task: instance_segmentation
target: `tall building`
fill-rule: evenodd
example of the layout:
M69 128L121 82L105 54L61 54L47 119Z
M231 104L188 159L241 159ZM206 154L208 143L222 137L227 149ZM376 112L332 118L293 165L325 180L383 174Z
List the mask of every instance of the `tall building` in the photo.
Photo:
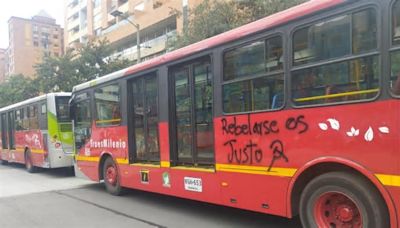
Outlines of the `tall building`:
M4 82L5 78L6 68L6 49L1 49L0 47L0 83Z
M46 12L42 11L39 14L34 16L30 19L15 17L11 17L8 22L9 28L8 66L6 77L17 74L22 74L28 77L35 77L35 71L34 66L42 61L44 55L62 56L63 52L63 29L56 23L55 19L51 18Z
M77 45L83 44L93 37L102 38L106 38L111 44L114 50L116 56L122 56L136 61L137 55L137 48L136 44L137 30L135 25L139 25L141 60L165 53L167 40L179 31L180 33L188 19L188 9L195 6L201 2L201 0L65 0L65 48L73 48ZM176 9L183 13L181 17L171 14L171 9ZM110 14L116 11L122 12L122 17L115 17Z

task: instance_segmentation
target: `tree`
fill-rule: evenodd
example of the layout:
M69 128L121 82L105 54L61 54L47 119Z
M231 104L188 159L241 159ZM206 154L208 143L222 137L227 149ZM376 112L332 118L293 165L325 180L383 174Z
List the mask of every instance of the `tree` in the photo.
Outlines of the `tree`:
M219 34L245 24L283 10L306 1L308 0L249 0L235 1L213 0L205 0L193 9L189 11L189 16L190 20L187 26L183 31L182 34L178 34L175 38L169 39L168 43L169 49L174 49L182 47ZM173 9L171 13L181 17L182 13L179 10Z
M249 16L249 20L254 21L289 8L305 2L309 0L241 0L243 1L239 1L237 6L238 8L242 8L246 13L245 14Z
M48 56L44 58L43 62L36 66L36 72L37 76L36 80L42 93L65 91L71 91L75 85L97 78L131 65L131 61L121 58L115 57L111 57L113 52L107 40L97 40L95 41L91 41L86 45L76 50L77 51L68 50L64 56L58 57Z
M62 91L70 91L74 85L83 81L79 76L76 71L76 64L74 61L75 56L71 50L68 50L64 56L58 57L46 56L40 64L36 65L36 73L37 77L35 81L36 81L39 86L40 91L44 93Z
M108 41L104 39L105 40L98 40L90 42L86 45L78 49L78 54L79 58L76 59L76 66L79 74L83 75L85 81L94 79L124 68L132 64L132 62L127 59L118 57L112 57L113 51Z
M36 84L34 80L27 78L24 75L20 74L18 75L14 75L10 76L6 82L0 84L0 107L2 107L15 103L34 97L40 94Z

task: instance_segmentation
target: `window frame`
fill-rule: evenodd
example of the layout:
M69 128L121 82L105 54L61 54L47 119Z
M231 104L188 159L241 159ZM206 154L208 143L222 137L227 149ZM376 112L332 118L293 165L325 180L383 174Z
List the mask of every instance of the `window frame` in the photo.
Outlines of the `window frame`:
M93 92L92 90L93 95L92 100L93 98L93 104L94 110L92 113L92 122L93 120L96 127L97 128L104 128L111 127L122 126L123 119L122 110L122 89L119 81L113 81L111 82L106 84L102 84L93 88ZM99 89L109 86L111 86L114 85L118 86L119 100L118 102L120 113L121 116L118 124L100 125L99 126L97 122L99 121L98 116L97 105L96 100L96 90ZM88 95L89 97L91 96L89 95Z
M287 37L285 36L285 32L281 31L270 33L266 35L258 36L256 38L239 43L241 44L236 44L228 48L222 50L221 57L221 69L220 84L221 106L222 115L227 116L255 113L268 112L273 112L281 110L285 108L287 104L287 94L286 90L287 84L286 70L287 64L287 51L289 50L287 46ZM281 70L277 70L270 72L259 73L255 75L245 76L229 80L224 81L224 75L225 71L224 66L224 59L225 53L240 48L244 47L252 43L259 41L263 41L265 42L270 39L277 38L275 37L280 37L282 42L282 51L283 65ZM276 76L280 75L282 73L283 87L283 101L282 105L278 108L274 109L263 109L250 111L234 112L226 112L224 109L224 86L230 84L248 81L264 78ZM265 45L264 52L264 58L266 56Z
M382 42L383 36L382 21L382 15L381 8L379 3L372 3L370 2L361 6L357 5L345 10L334 11L327 16L319 16L302 23L298 23L290 28L289 38L288 61L289 69L287 73L287 81L288 91L286 95L287 101L290 106L295 109L314 107L333 106L345 104L363 103L377 100L381 96L383 88L382 86L384 81L383 70ZM325 66L342 62L347 62L368 57L373 57L377 56L378 70L378 91L374 97L365 99L345 101L316 104L302 105L296 105L293 99L292 84L293 73L296 72L321 66ZM294 64L294 35L297 31L311 26L323 21L327 21L345 15L352 15L350 26L350 35L349 39L352 45L353 23L353 15L368 9L372 9L375 10L376 16L377 33L376 42L377 42L376 49L360 53L362 54L353 54L352 47L349 55L303 64L296 66Z

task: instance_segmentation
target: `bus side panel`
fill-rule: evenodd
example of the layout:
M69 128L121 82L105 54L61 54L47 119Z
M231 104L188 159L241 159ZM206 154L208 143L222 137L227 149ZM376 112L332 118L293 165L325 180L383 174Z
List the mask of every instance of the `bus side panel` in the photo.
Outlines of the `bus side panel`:
M25 148L28 148L31 154L33 165L39 167L43 167L44 159L44 153L45 155L43 139L41 130L25 130L23 131L16 131L15 136L15 141L16 149L14 155L15 153L15 161L21 163L25 163Z
M221 193L219 176L213 172L206 172L169 168L147 167L145 165L141 166L140 164L135 164L133 165L120 165L119 167L121 172L122 180L121 184L126 187L147 191L170 195L185 198L212 203L222 204L220 192ZM185 189L185 178L194 179L201 181L201 188L189 190Z
M76 155L78 167L89 179L97 181L99 180L99 162L102 155L106 154L110 154L115 162L118 162L124 164L128 164L128 139L127 128L126 126L106 127L96 127L94 122L92 125L92 133L90 138L86 140L85 145L78 150Z

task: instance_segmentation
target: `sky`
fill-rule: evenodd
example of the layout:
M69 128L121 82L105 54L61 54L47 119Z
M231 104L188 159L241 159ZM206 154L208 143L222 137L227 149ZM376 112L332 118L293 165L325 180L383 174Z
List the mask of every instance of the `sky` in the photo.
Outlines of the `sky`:
M46 11L49 15L56 19L56 23L64 27L64 10L63 8L64 4L64 0L4 0L0 2L0 48L8 48L8 22L9 18L13 16L25 18L29 19L33 16L37 14L42 10Z

